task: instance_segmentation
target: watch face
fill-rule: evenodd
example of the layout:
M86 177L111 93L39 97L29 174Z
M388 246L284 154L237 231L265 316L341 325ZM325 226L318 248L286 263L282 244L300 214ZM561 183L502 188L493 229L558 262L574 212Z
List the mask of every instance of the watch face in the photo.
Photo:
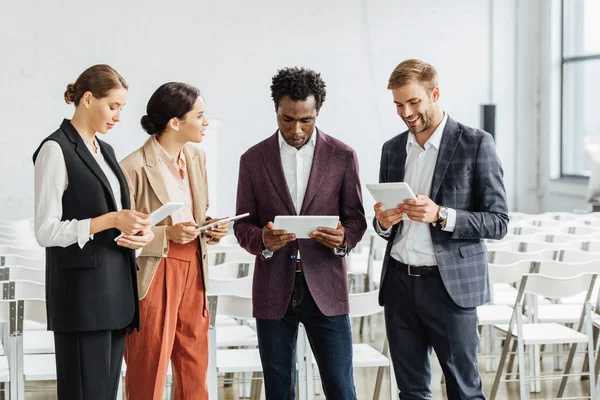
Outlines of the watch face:
M442 219L446 219L448 215L447 208L445 207L440 207L439 214L440 218Z

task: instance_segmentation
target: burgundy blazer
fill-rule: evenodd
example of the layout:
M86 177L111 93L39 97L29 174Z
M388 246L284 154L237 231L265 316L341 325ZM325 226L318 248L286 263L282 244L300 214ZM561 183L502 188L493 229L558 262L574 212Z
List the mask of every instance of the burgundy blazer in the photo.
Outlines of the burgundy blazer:
M236 214L250 212L250 217L237 221L234 225L235 234L241 246L256 257L253 284L253 314L255 318L270 319L283 318L291 298L295 274L295 256L300 249L306 283L320 311L327 316L343 315L349 312L347 275L345 257L336 256L332 250L311 239L299 239L274 252L273 256L267 260L263 256L262 228L279 215L297 215L287 186L281 161L278 137L277 133L249 149L241 158L237 194L237 205ZM311 171L300 215L338 215L344 227L348 249L353 249L361 239L367 227L363 208L357 156L352 148L316 129L317 137Z

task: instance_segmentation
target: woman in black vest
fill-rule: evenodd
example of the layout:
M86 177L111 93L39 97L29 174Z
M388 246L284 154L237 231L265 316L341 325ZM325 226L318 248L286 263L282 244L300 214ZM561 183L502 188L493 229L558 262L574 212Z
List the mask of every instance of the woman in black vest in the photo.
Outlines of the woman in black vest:
M127 330L139 329L139 311L134 250L142 247L151 241L153 236L148 215L130 210L130 197L127 184L111 146L96 138L96 133L106 134L120 119L120 112L125 103L128 87L124 79L108 65L95 65L84 71L74 83L68 85L64 96L67 103L74 103L76 108L72 120L64 120L59 129L42 141L33 157L35 168L35 225L36 237L40 245L46 248L46 298L48 329L54 331L57 372L58 399L79 400L104 400L116 398ZM127 234L117 242L113 241L121 232Z

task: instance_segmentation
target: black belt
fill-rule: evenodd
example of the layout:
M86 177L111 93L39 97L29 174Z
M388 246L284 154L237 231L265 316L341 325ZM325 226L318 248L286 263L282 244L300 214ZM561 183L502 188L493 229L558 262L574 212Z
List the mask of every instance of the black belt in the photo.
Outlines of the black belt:
M419 266L402 263L390 257L390 263L392 264L401 271L406 273L410 276L438 276L440 275L439 271L438 266Z

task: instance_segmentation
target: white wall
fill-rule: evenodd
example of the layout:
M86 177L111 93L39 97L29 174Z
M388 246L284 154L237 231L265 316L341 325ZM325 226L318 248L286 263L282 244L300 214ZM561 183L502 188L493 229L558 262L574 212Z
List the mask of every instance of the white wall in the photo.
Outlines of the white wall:
M131 85L121 123L106 137L121 158L138 147L148 138L138 124L150 94L162 83L173 80L184 81L199 87L207 100L207 112L218 119L202 147L208 152L212 216L234 213L239 157L246 149L276 131L276 121L269 88L271 78L280 67L299 65L320 71L327 84L328 95L317 124L321 129L354 147L359 155L362 184L377 180L381 143L406 128L397 116L386 85L390 72L403 58L421 58L435 65L439 72L443 106L453 118L473 126L480 126L480 104L493 100L497 105L497 148L505 167L510 200L514 202L515 88L515 3L511 1L434 0L418 3L409 1L309 0L294 3L271 0L248 2L172 1L122 2L118 6L107 3L66 0L61 3L24 0L3 7L0 17L1 90L0 115L3 125L0 132L2 182L0 218L22 218L32 216L32 153L42 139L57 128L62 118L72 116L72 108L61 101L64 88L85 68L95 63L108 63L117 69ZM490 43L489 7L493 7L493 47ZM373 201L365 192L365 207L370 211ZM490 51L495 65L490 77Z

